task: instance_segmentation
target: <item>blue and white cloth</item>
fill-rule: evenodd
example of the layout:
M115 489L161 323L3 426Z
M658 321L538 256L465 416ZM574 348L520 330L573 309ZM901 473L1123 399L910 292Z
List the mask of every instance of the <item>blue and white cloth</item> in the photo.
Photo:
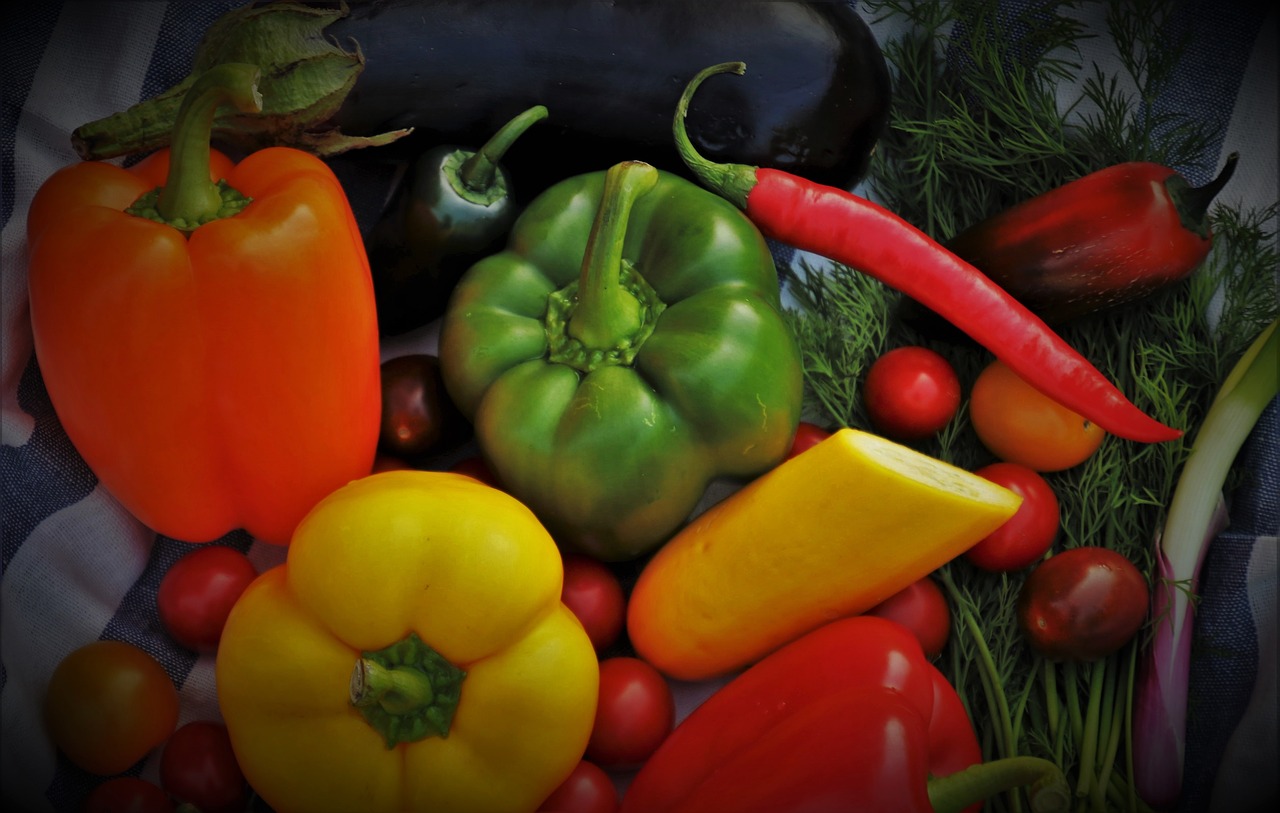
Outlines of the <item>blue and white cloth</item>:
M185 651L165 635L154 608L158 584L169 566L194 546L149 532L103 490L66 438L50 405L34 356L26 300L25 212L37 188L54 170L78 160L68 138L74 128L163 91L186 75L195 44L210 22L245 0L68 2L8 3L0 10L5 46L0 52L3 107L0 111L0 336L0 567L0 785L6 810L74 812L97 780L61 759L42 728L39 711L50 672L67 653L96 639L122 639L139 645L161 661L181 693L181 721L218 718L212 658ZM1259 475L1233 507L1233 523L1212 548L1204 573L1199 629L1204 653L1193 664L1184 812L1272 810L1278 797L1276 550L1280 505L1280 416L1274 404L1241 455ZM1184 25L1213 32L1197 39L1174 84L1155 103L1155 107L1192 113L1222 127L1220 155L1239 150L1243 167L1219 199L1232 204L1265 205L1280 200L1277 139L1277 17L1271 3L1195 1L1178 14ZM261 571L282 561L283 550L235 532L219 542L246 552ZM1086 45L1082 57L1112 73L1115 59L1101 40ZM433 347L431 334L384 347L384 355ZM681 716L706 695L708 686L679 687ZM158 780L158 757L154 754L130 772ZM1080 13L1101 33L1102 4L1087 4ZM1215 166L1180 168L1194 184L1207 181ZM894 33L891 23L874 26L881 42Z

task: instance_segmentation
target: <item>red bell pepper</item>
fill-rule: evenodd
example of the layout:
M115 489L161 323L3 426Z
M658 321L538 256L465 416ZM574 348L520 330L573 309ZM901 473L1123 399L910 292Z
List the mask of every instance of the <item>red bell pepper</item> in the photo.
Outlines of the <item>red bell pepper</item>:
M1045 759L1016 757L984 763L973 727L955 690L925 657L916 638L899 624L873 616L856 616L832 622L772 653L730 681L690 714L643 766L623 796L622 813L793 813L850 810L871 813L977 810L985 797L1029 782L1034 811L1067 810L1071 795L1059 770Z
M1216 179L1201 187L1193 187L1175 170L1150 162L1127 162L1107 167L1029 199L966 228L947 243L947 248L976 267L1049 324L1063 323L1097 311L1140 299L1186 278L1205 260L1212 246L1212 230L1207 214L1209 204L1233 174L1239 154L1231 153Z
M171 147L130 170L97 161L63 167L43 184L31 204L28 220L30 309L35 350L50 398L67 435L106 490L152 530L188 542L207 542L239 527L267 542L285 544L302 516L328 492L371 471L379 428L380 404L378 335L371 277L358 228L341 185L323 161L297 150L269 147L235 164L209 147L213 111L227 98L248 112L260 107L254 66L222 65L207 72L186 95Z

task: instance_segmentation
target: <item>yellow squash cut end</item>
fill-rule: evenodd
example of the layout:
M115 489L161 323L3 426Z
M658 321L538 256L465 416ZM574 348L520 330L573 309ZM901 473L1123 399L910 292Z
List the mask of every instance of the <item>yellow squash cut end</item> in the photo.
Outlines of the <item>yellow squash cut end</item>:
M1022 501L1018 495L979 476L879 436L847 428L765 474L693 520L655 555L642 572L629 601L628 632L637 653L668 675L683 680L704 680L741 668L828 621L863 612L967 550L1012 516Z

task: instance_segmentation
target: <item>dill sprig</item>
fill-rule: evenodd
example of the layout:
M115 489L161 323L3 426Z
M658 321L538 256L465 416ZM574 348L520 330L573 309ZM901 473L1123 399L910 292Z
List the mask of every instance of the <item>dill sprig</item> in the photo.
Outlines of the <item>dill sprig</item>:
M1083 3L1042 1L1010 15L993 0L877 0L864 4L897 33L882 46L896 80L889 128L872 160L868 194L940 241L1004 208L1110 164L1142 159L1185 170L1211 164L1212 128L1190 116L1150 112L1192 34L1168 30L1173 3L1163 0L1109 0L1105 5L1106 35L1123 71L1113 76L1081 59L1081 43L1092 35L1078 20ZM1057 762L1077 790L1081 810L1147 810L1133 790L1129 729L1137 651L1144 636L1107 658L1093 663L1048 664L1029 650L1016 626L1015 604L1025 573L990 574L959 558L937 571L953 608L953 635L938 664L966 703L987 759L1018 754L1046 757ZM1278 308L1275 204L1246 212L1216 203L1210 214L1216 242L1206 262L1186 280L1138 302L1063 326L1061 335L1145 411L1193 436L1226 373ZM859 391L867 367L888 348L908 344L930 346L954 363L966 391L992 356L971 344L941 341L900 316L904 297L869 277L837 264L818 274L809 269L788 282L798 307L789 314L805 360L806 414L820 424L870 429ZM1153 579L1154 541L1189 447L1187 440L1144 446L1108 436L1095 454L1074 469L1046 475L1060 500L1061 527L1055 550L1098 544L1120 551ZM967 470L993 461L972 430L964 404L953 421L936 436L912 445ZM1026 794L1017 790L988 801L986 811L1027 810Z

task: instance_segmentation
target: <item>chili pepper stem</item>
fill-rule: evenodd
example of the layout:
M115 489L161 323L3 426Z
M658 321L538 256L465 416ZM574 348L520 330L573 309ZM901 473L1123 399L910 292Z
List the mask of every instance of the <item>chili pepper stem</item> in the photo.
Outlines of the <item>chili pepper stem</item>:
M843 189L814 183L783 170L710 162L697 154L683 126L690 97L705 78L716 73L745 72L744 62L727 62L702 70L687 84L672 121L678 153L700 182L742 209L765 236L861 270L938 313L1006 363L1031 386L1110 432L1128 440L1152 443L1176 439L1183 433L1146 415L1067 342L999 286L909 222L881 206Z
M706 78L716 74L732 72L743 76L746 66L744 62L736 61L713 65L698 72L689 82L679 100L673 122L673 133L677 150L685 163L700 181L743 210L747 209L747 196L756 184L756 168L749 165L713 162L698 154L688 136L685 122L690 101L697 89Z
M658 171L646 163L631 161L615 165L606 172L602 199L591 229L581 269L577 304L569 320L568 333L588 348L599 350L611 349L637 331L644 322L643 306L621 283L623 245L628 221L635 201L657 183Z
M1029 756L1014 756L976 764L949 776L930 779L928 787L929 799L935 813L958 813L974 803L1023 785L1030 785L1029 794L1033 813L1058 813L1069 810L1072 802L1072 795L1065 779L1058 767L1048 760Z
M462 162L456 173L457 183L455 187L460 194L471 199L469 193L483 195L493 185L497 170L497 165L510 147L529 127L548 116L548 109L542 105L536 105L514 117L501 128L478 150L473 153Z
M262 100L257 87L260 72L257 66L241 63L224 63L211 69L200 76L185 95L178 113L172 136L170 165L165 185L161 188L156 208L164 221L195 225L216 217L223 206L222 191L210 178L210 141L215 113L222 104L229 102L243 112L261 112Z

